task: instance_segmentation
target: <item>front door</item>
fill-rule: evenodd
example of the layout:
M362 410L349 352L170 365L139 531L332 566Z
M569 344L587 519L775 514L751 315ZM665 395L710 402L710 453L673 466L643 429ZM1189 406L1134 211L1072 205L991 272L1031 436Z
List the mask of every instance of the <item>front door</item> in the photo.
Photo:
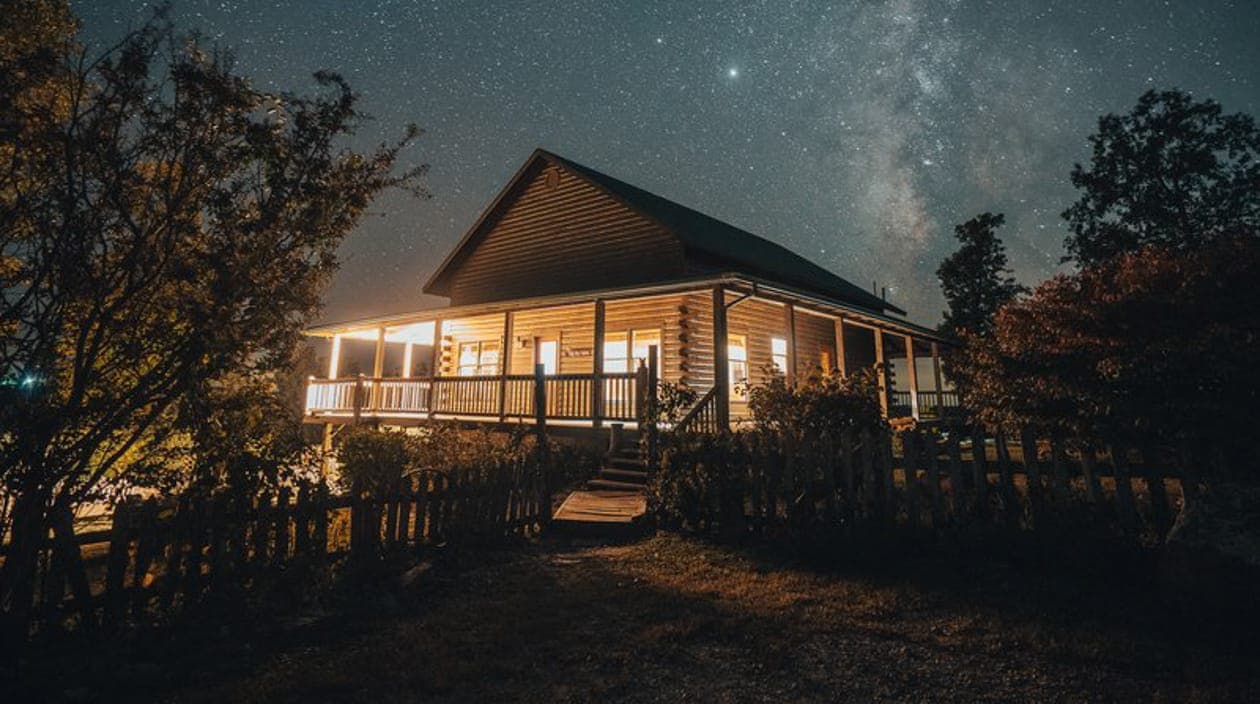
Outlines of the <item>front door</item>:
M558 341L554 339L540 339L536 346L536 364L543 364L545 375L553 375L559 373L559 350Z

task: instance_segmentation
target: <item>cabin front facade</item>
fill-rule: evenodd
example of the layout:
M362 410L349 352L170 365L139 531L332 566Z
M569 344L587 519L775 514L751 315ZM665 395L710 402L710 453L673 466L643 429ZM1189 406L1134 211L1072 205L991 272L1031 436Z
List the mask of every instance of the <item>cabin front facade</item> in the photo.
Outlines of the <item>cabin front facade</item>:
M330 339L328 376L308 382L306 421L332 426L363 421L406 427L438 418L499 423L533 422L541 416L551 425L598 429L614 424L634 425L642 412L647 376L693 388L700 400L690 415L715 430L749 417L741 382L759 383L777 372L792 381L818 369L846 371L876 365L883 379L881 402L888 414L932 418L958 402L942 375L939 352L946 339L899 318L904 311L773 243L551 153L536 150L425 285L424 292L450 298L448 307L319 326L307 334Z

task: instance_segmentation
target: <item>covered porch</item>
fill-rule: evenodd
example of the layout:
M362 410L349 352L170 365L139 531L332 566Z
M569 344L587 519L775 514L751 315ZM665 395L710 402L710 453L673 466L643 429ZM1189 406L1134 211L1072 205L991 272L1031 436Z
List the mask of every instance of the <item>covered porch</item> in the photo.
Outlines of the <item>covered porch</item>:
M958 399L941 366L939 335L906 322L815 298L799 292L740 276L681 282L667 286L449 308L322 326L309 333L329 340L326 377L309 379L305 409L307 423L341 424L365 421L411 426L437 418L499 423L549 423L597 428L610 423L635 424L642 416L653 379L693 388L700 400L687 420L710 429L728 427L750 417L740 382L761 383L771 374L783 374L791 384L816 370L846 372L873 365L882 376L880 403L890 417L938 418L958 406Z

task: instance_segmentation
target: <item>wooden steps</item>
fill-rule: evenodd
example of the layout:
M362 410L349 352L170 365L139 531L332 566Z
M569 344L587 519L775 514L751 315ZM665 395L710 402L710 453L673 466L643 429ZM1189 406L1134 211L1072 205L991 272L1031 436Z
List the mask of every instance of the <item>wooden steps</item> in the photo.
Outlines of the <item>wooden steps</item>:
M586 482L584 488L573 492L565 499L553 517L552 526L564 532L603 537L619 537L637 534L646 526L646 488L648 479L647 462L641 457L637 442L634 446L615 449L608 454L597 477Z

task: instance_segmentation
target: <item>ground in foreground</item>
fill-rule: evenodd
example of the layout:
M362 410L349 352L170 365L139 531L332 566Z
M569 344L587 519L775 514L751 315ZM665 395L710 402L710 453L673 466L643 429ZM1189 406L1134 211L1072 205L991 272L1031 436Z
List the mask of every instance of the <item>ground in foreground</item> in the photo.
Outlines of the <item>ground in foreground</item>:
M428 572L409 589L378 595L351 611L275 631L227 629L215 641L150 664L144 679L163 681L151 694L191 702L433 701L1248 701L1260 690L1260 676L1248 669L1258 650L1174 617L1141 588L1142 575L1129 573L1129 587L1106 587L1118 573L1143 567L1118 565L1081 571L1029 561L866 555L831 570L666 534L629 545L609 546L550 540Z

